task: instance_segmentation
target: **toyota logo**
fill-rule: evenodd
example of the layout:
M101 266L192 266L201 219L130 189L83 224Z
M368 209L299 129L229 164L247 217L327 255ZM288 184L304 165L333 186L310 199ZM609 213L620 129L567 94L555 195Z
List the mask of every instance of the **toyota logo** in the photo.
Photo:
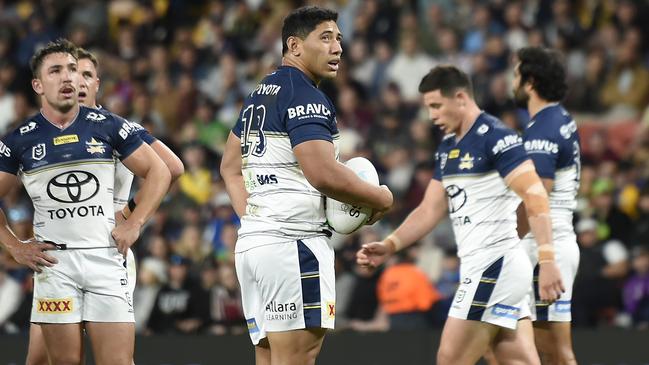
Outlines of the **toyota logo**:
M77 203L86 201L94 197L99 192L99 182L96 176L84 171L75 170L62 173L56 176L50 180L47 186L47 193L50 198L61 203Z
M460 187L456 185L450 185L446 188L446 192L448 196L449 204L449 209L450 213L454 213L458 211L463 207L466 202L467 197L465 190Z

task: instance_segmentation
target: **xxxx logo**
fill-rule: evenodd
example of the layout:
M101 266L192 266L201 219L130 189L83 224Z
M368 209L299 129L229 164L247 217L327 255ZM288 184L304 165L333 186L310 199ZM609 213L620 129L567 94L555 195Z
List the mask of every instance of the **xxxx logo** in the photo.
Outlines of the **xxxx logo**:
M327 302L327 306L328 314L329 318L334 318L335 316L335 303L333 302Z
M72 302L72 298L67 298L63 299L38 299L38 313L70 313L73 309Z

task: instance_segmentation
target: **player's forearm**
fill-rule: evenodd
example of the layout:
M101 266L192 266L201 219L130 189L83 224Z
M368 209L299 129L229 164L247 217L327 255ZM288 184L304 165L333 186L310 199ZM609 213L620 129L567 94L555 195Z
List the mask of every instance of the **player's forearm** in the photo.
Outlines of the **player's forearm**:
M411 245L422 238L432 230L446 214L446 209L435 209L431 206L425 206L421 203L417 208L413 210L396 230L385 239L390 241L396 251L400 250Z
M225 180L226 190L230 198L232 206L238 216L241 217L245 214L247 202L247 199L249 195L245 188L244 183L243 176L240 174L231 175L223 176L224 182Z
M181 176L184 172L184 166L182 162L179 157L175 154L164 144L160 141L156 141L150 145L151 147L162 160L168 169L170 173L171 177L171 184Z
M362 180L351 170L339 162L335 162L335 165L328 168L324 168L309 179L309 182L319 191L325 195L336 200L353 205L367 207L382 210L388 208L392 202L386 199L386 195L381 187L373 185Z
M158 207L168 189L171 179L170 172L161 160L153 160L150 167L145 174L141 188L138 192L139 199L135 208L128 217L127 222L133 222L141 226L150 218Z

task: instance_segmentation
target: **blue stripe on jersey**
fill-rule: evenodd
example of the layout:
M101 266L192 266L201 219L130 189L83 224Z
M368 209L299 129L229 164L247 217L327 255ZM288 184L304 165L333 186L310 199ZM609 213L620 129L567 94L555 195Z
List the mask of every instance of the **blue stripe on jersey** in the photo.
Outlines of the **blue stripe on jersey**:
M483 111L466 134L458 142L453 134L448 136L441 143L435 156L435 169L433 178L441 181L444 176L471 175L487 173L496 170L503 177L528 158L523 147L522 138L496 118Z
M73 122L65 129L61 129L52 124L40 113L29 118L0 142L0 171L16 174L19 168L26 172L52 165L82 160L94 159L99 160L112 159L114 150L118 153L122 159L127 157L142 144L142 140L136 134L137 127L122 118L105 110L92 109L81 106L78 114Z
M549 304L541 300L540 296L539 287L539 271L540 267L538 263L534 268L533 279L533 284L534 294L536 313L536 321L548 321L548 314Z
M579 149L580 143L576 123L567 111L560 104L554 104L543 109L534 116L523 133L523 137L526 151L534 163L539 177L553 179L557 170L579 163Z
M319 262L311 250L301 240L297 240L297 245L302 285L302 293L305 324L306 328L321 327L321 302L320 282L319 271Z
M467 318L469 320L473 320L480 321L494 289L502 268L504 257L501 257L491 265L484 271L475 293L473 299Z
M338 133L336 123L334 106L330 99L299 69L288 66L281 66L274 72L266 76L246 98L238 119L231 132L242 139L242 154L247 157L249 145L255 144L254 155L259 156L264 154L265 137L264 133L273 132L288 134L292 147L309 140L320 140L333 141L332 136Z

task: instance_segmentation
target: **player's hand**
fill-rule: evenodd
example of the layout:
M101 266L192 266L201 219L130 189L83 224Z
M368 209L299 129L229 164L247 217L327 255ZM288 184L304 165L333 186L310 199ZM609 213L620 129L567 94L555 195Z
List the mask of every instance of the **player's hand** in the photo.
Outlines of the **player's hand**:
M372 214L366 223L366 225L372 225L382 218L392 207L393 203L393 194L385 184L380 186L383 190L383 197L384 205L383 209L373 209Z
M57 249L54 245L38 241L32 237L31 239L24 241L19 245L7 246L9 252L18 263L26 266L38 273L42 271L41 267L44 266L50 267L58 263L58 260L54 257L46 253L46 251Z
M373 242L367 243L362 245L361 249L357 251L356 258L357 264L365 268L373 269L377 267L386 262L389 257L393 253L391 248L383 241L378 242Z
M140 233L141 226L135 223L128 222L128 220L123 223L117 226L112 230L111 234L118 248L118 250L125 258L129 248L133 245L138 238Z
M115 213L115 225L117 226L125 222L126 221L126 217L125 219L124 216L121 211Z
M563 292L565 292L565 288L562 282L560 271L554 261L548 261L550 262L539 263L539 292L541 300L552 303L559 299Z

